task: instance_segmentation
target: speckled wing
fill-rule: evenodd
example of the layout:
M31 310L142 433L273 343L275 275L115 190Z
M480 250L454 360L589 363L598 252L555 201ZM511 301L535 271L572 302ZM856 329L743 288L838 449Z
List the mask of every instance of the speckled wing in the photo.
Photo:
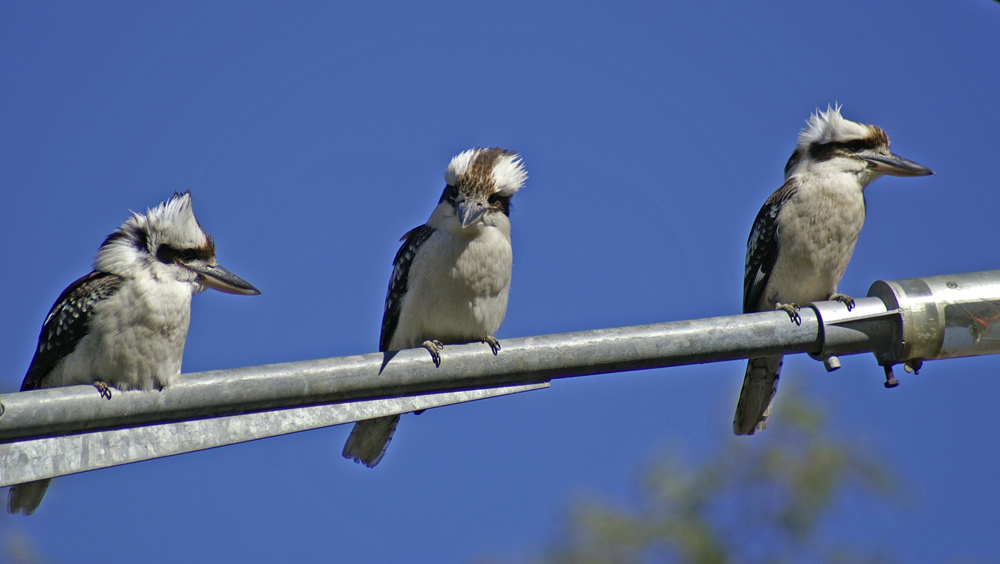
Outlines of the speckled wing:
M42 327L37 348L21 387L22 391L40 388L44 377L51 371L60 360L72 353L79 342L87 333L89 322L93 313L95 304L109 297L119 290L123 281L120 276L104 272L95 271L77 280L64 290L50 311Z
M430 236L435 230L427 225L422 225L413 229L403 236L404 243L400 248L394 260L394 267L386 298L385 307L381 330L379 350L386 351L398 324L403 300L408 288L409 271L413 261L420 247Z
M777 237L777 218L783 204L796 194L798 187L797 179L791 178L769 197L760 210L754 222L748 241L745 268L743 309L744 313L756 312L778 255L779 247Z

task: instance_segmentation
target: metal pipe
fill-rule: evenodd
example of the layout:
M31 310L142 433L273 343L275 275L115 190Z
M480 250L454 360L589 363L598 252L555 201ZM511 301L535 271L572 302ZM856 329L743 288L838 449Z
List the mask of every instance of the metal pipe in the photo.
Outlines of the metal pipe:
M992 354L1000 354L1000 270L986 271L889 281L876 281L869 290L869 296L877 296L890 308L899 310L902 321L902 332L896 362L928 360Z
M163 392L117 392L107 401L87 385L0 395L0 485L18 483L359 420L539 389L557 378L804 352L824 361L829 371L840 366L836 355L872 352L885 370L887 388L899 384L892 374L893 365L904 361L908 369L917 370L923 360L1000 353L1000 270L875 283L850 311L841 302L816 302L802 308L798 324L780 311L503 340L503 350L495 358L484 344L448 345L440 368L435 367L423 349L333 358L187 374Z
M115 392L111 400L102 399L90 386L78 386L31 391L0 396L4 411L0 419L0 442L96 430L215 417L284 408L513 385L541 383L558 378L745 358L758 355L818 352L822 347L819 320L812 309L802 308L800 325L791 322L785 312L770 312L502 340L502 351L495 358L484 344L448 345L440 368L435 367L424 349L403 350L391 355L379 353L186 374L176 384L160 392Z
M528 385L464 391L273 410L243 414L86 432L57 436L25 439L0 444L0 486L10 485L184 453L382 416L409 412L544 388L547 384Z

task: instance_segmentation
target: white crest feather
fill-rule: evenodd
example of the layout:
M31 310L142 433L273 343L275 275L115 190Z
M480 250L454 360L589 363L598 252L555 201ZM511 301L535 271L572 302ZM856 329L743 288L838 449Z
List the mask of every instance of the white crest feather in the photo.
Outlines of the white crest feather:
M842 106L838 104L832 106L828 105L827 111L823 112L818 109L807 121L807 126L802 131L799 137L798 146L803 149L813 143L823 143L863 138L869 135L871 131L868 126L842 118L840 111Z
M524 168L521 156L513 153L503 153L495 162L491 171L491 176L495 188L494 192L505 196L511 196L520 189L527 178L527 174ZM452 159L446 170L445 179L448 185L455 186L461 177L468 173L470 168L482 152L488 149L476 148L462 152ZM499 151L495 149L491 151Z
M200 248L209 245L209 239L198 223L193 213L192 199L189 192L178 194L141 214L134 212L102 245L95 258L95 269L118 274L125 274L124 270L136 267L138 255L145 254L150 261L154 259L153 255L160 244L167 244L178 249Z
M149 233L156 237L159 244L168 244L177 248L195 248L203 246L208 242L208 238L195 217L193 211L193 205L190 192L186 192L182 194L176 194L170 199L147 211L145 215L134 214L122 227L134 222L136 228L145 227Z
M454 157L449 164L446 170L445 179L448 185L455 186L459 177L463 176L468 170L474 159L482 149L477 148L465 151Z
M498 161L493 168L492 175L496 188L496 192L504 196L511 196L521 188L527 178L527 174L524 168L521 156L516 154L504 154Z

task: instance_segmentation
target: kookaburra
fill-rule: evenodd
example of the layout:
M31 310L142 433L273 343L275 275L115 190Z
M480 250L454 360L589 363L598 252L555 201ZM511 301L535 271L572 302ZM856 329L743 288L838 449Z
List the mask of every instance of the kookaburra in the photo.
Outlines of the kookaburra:
M496 355L501 346L494 336L505 318L511 279L512 257L509 215L511 198L523 185L526 175L519 155L497 148L476 148L462 153L452 159L445 173L446 186L437 206L426 223L408 232L396 256L386 299L379 346L379 351L393 351L421 346L428 350L435 365L440 365L443 343L486 342ZM398 422L399 415L356 422L343 451L343 456L372 467L381 460Z
M812 115L799 137L796 148L785 167L785 183L768 198L755 219L748 241L745 269L743 313L781 309L788 312L793 321L798 321L798 305L821 300L840 300L849 309L853 307L853 298L837 293L837 287L847 267L859 236L866 213L864 188L884 174L899 176L921 176L933 174L929 169L892 153L888 135L879 126L856 123L843 118L839 106ZM749 359L733 423L734 432L739 435L749 435L767 426L782 363L781 355Z
M190 193L179 194L142 214L134 214L103 242L96 256L93 272L76 281L63 291L45 319L36 350L21 387L21 391L81 384L93 384L105 398L111 399L110 386L122 390L157 390L170 385L180 373L193 295L209 288L232 294L255 295L260 291L217 264L214 243L199 225L193 213ZM8 496L8 512L30 515L37 509L51 480L46 479L12 486Z

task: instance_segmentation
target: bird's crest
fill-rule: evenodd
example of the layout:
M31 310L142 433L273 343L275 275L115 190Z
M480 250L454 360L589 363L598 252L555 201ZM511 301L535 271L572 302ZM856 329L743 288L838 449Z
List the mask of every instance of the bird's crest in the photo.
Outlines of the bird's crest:
M198 249L201 255L214 257L215 253L214 242L201 228L194 214L190 191L180 194L176 193L173 197L148 210L145 214L132 212L132 216L104 241L95 259L95 268L101 271L118 273L121 267L135 263L137 253L146 255L152 259L161 245L167 245L175 249Z
M497 148L475 148L464 152L454 157L446 170L445 178L448 186L454 186L460 190L477 191L485 191L487 196L496 194L505 197L510 197L522 187L527 175L520 156L515 153Z
M845 148L854 151L865 148L873 149L880 148L888 149L890 145L889 138L885 131L878 126L854 122L843 118L840 112L841 105L828 106L825 112L818 110L806 121L807 125L800 133L796 148L785 166L785 180L798 171L801 164L809 159L818 160L838 154L834 149Z
M876 126L858 123L843 118L840 112L842 105L829 106L825 112L818 110L806 121L807 125L800 134L798 141L798 148L807 149L810 145L870 138L874 142L888 144L888 137L882 129Z

